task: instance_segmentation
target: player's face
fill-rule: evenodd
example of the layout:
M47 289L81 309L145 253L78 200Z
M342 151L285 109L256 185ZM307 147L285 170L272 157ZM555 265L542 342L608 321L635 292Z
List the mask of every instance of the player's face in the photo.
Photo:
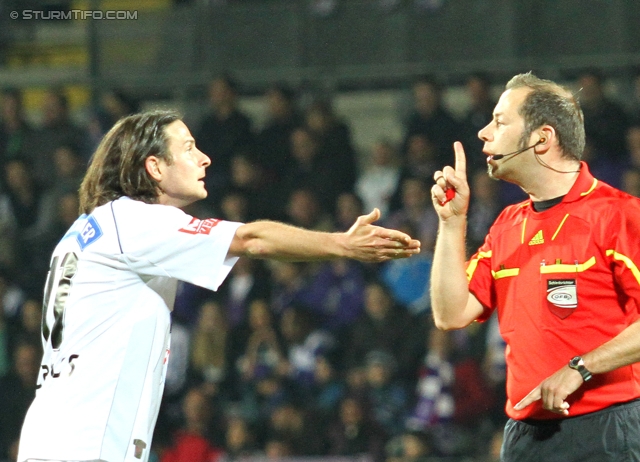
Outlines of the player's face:
M520 163L520 154L509 156L499 160L493 160L490 156L498 154L506 154L516 151L521 148L521 139L525 126L523 117L517 112L530 90L526 88L518 88L505 91L501 96L494 110L493 120L478 133L479 138L484 141L483 151L487 156L488 169L490 177L505 178L511 170L515 169Z
M168 125L165 129L168 140L168 148L172 156L173 161L170 165L160 159L159 166L161 170L161 177L159 184L162 192L159 198L159 203L181 207L207 197L204 181L206 167L210 165L210 158L196 148L195 141L186 125L180 119Z

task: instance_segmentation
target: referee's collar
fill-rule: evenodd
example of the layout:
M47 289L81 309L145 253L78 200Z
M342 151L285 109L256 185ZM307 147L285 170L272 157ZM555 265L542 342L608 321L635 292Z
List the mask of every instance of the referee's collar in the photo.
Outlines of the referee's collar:
M563 202L572 202L580 199L585 196L589 195L596 188L598 181L590 172L586 162L582 161L580 163L580 172L575 182L563 200Z

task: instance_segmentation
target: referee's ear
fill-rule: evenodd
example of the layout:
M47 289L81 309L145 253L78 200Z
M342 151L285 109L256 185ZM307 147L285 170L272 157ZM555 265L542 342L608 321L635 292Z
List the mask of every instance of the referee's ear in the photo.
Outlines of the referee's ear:
M162 168L160 160L158 157L152 155L145 159L145 168L147 172L151 177L153 179L159 182L162 178Z

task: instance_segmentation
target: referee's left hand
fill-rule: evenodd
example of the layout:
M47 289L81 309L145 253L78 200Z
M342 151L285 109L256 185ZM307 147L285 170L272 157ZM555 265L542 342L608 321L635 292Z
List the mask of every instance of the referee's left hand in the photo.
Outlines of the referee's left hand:
M569 404L566 400L568 396L574 392L582 385L583 381L582 377L578 371L572 369L567 365L543 381L513 407L516 410L522 410L536 401L541 400L541 404L543 409L566 416L569 416Z

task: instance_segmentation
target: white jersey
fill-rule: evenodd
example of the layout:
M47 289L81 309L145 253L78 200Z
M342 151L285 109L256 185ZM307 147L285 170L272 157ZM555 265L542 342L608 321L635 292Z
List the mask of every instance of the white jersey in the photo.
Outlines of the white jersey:
M125 197L96 208L91 215L80 217L58 244L54 252L45 290L43 321L44 354L35 399L28 412L22 430L18 461L33 459L76 461L138 462L147 460L162 395L169 352L170 311L173 307L178 279L216 291L238 258L227 258L227 252L239 223L196 219L171 206L146 204Z

